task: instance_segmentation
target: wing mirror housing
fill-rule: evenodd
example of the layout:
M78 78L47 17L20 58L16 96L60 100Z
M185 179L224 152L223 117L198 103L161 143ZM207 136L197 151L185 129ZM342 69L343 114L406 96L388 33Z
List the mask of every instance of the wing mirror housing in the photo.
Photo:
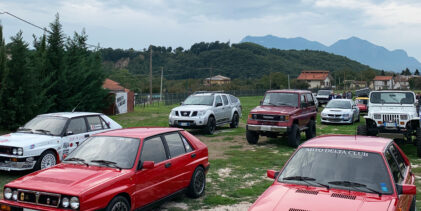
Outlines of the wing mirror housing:
M222 103L218 103L217 102L216 107L222 106Z
M144 162L140 162L139 165L138 169L140 170L143 169L150 169L154 168L155 164L154 165L154 161L142 161Z
M397 185L397 190L399 195L403 194L404 195L415 195L416 193L416 186L414 185L407 184L403 184L401 185Z
M267 170L267 177L273 179L275 179L279 174L279 172L274 170Z

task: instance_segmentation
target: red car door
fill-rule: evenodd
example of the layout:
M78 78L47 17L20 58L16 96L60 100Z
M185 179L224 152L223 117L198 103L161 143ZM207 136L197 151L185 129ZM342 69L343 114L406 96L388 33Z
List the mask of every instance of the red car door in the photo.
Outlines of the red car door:
M170 169L171 171L170 176L171 174L169 189L171 189L171 193L172 193L187 187L189 184L191 176L194 170L194 165L191 164L195 159L195 154L193 157L192 153L187 153L186 147L182 138L178 132L174 132L172 133L168 133L163 136L168 148L170 158L168 161L171 165Z
M150 169L138 169L135 175L135 190L134 194L135 202L135 207L141 207L166 196L169 192L168 189L168 185L170 176L170 172L168 164L168 155L163 142L161 136L157 136L143 140L143 142L139 162L150 161L155 161L155 166Z
M309 121L309 108L306 101L305 96L305 94L300 94L300 111L298 112L299 118L299 126L301 127L306 127Z

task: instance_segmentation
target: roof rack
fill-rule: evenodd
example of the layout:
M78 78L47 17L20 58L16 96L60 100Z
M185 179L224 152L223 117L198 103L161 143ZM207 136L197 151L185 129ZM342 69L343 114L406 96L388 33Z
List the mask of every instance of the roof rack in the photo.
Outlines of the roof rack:
M223 89L222 91L197 91L192 94L204 94L208 93L212 94L219 93L224 93Z

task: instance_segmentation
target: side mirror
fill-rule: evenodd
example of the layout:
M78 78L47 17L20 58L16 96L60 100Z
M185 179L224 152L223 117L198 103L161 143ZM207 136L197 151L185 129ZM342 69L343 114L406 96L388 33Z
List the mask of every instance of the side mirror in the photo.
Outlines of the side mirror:
M217 102L216 107L222 106L222 103L218 103Z
M68 135L72 135L75 134L71 131L67 131L65 135L68 136Z
M145 162L140 162L138 169L140 170L141 169L150 169L154 168L155 164L154 166L154 161L143 161Z
M274 170L267 170L267 177L272 178L270 179L275 179L279 174L279 172Z
M416 193L416 186L414 185L405 184L401 185L397 185L397 190L399 195L403 194L404 195L415 195Z

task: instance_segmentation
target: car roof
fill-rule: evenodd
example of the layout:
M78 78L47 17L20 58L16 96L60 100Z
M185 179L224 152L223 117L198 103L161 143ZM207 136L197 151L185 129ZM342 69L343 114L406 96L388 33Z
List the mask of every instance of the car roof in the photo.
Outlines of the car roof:
M373 92L410 92L415 93L413 91L409 90L377 90L375 91L370 91Z
M303 147L311 147L330 148L347 149L359 151L370 151L374 152L383 153L385 149L392 141L391 139L378 137L373 137L354 135L324 135L312 139L306 142L301 145Z
M111 136L122 137L139 138L143 139L148 137L158 135L164 133L178 131L184 130L179 128L159 127L137 127L135 128L127 128L114 130L101 133L94 135L97 136Z
M268 90L267 93L282 93L280 92L287 93L312 93L308 90L304 90L288 89L284 89L280 90Z
M332 99L329 101L347 101L351 102L354 100L350 99Z
M101 113L89 112L56 112L58 113L54 113L42 114L38 116L48 116L61 117L70 118L82 116L97 115L101 115Z

